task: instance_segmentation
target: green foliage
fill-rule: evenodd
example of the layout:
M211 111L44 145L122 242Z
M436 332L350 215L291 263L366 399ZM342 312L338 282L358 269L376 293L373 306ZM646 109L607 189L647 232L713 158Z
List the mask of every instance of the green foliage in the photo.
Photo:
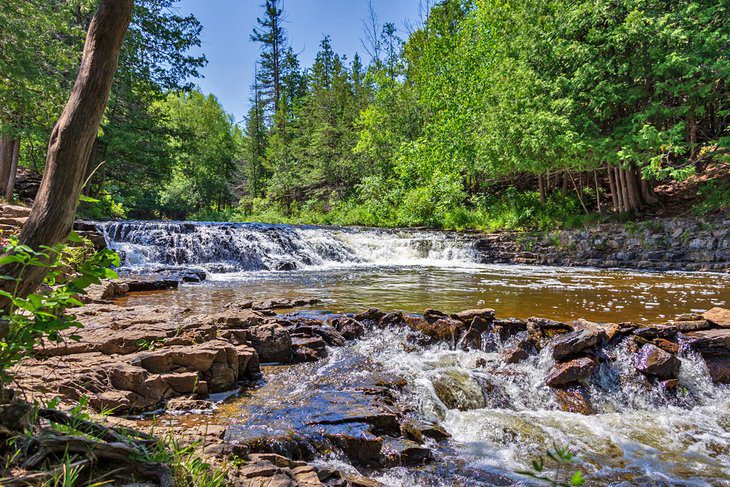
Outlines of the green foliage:
M719 179L710 181L702 185L698 191L698 196L700 201L693 209L696 214L701 216L716 213L730 209L730 180L726 179Z
M57 342L64 340L60 332L82 326L73 318L65 314L66 309L82 305L77 298L89 285L99 283L100 279L117 277L111 267L119 265L119 255L107 249L91 255L80 238L73 233L69 239L76 247L60 244L35 250L19 243L16 238L11 238L0 259L0 265L15 264L21 266L17 277L0 276L3 280L16 281L15 292L0 291L0 295L9 302L2 311L0 320L6 328L0 337L0 381L6 381L12 367L24 357L31 355L35 347L40 346L46 341ZM24 274L32 267L39 267L49 270L43 288L37 292L23 297L17 291Z
M519 471L518 473L544 482L552 486L559 487L578 487L586 484L586 479L580 470L575 471L571 474L568 469L577 459L568 449L554 445L553 449L546 452L547 458L554 463L552 475L547 470L545 460L542 456L531 463L533 471Z

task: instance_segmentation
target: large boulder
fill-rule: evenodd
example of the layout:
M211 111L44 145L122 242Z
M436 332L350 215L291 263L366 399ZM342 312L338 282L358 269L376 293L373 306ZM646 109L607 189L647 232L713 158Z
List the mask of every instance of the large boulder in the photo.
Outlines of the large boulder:
M637 370L646 375L655 377L662 380L674 379L678 377L680 368L681 362L676 356L667 352L652 344L645 344L640 350L635 358L635 366Z

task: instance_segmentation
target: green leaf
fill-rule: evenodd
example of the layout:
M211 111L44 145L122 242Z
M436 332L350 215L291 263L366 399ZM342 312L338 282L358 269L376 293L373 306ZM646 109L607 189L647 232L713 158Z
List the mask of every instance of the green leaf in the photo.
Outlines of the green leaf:
M572 476L570 480L570 485L573 486L581 486L585 484L586 480L581 471L576 471Z
M74 243L83 243L83 241L81 238L76 232L72 231L69 235L68 237L68 241Z
M79 202L94 203L98 203L101 201L100 200L81 194L79 197Z

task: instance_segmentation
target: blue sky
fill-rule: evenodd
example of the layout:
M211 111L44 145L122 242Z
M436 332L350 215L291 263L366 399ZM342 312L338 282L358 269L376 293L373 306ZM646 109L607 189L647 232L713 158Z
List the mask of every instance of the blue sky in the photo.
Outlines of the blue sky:
M219 98L225 109L241 120L247 109L255 62L259 54L259 47L248 40L257 16L261 16L260 0L181 0L178 5L181 14L193 13L203 24L202 49L210 62L203 72L205 78L196 81L205 93L213 93ZM368 0L284 0L284 7L287 17L287 28L291 45L300 55L300 61L303 66L311 65L323 35L330 34L334 50L351 58L357 52L365 56L361 41L362 35L362 21L367 15ZM415 22L418 18L419 0L373 0L373 5L381 22L394 22L402 32L404 21Z

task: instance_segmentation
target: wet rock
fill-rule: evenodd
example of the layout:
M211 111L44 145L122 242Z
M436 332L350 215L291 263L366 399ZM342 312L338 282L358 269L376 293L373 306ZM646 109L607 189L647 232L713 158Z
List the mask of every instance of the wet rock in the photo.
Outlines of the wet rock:
M724 328L730 328L730 310L724 308L716 307L708 311L701 316L706 320L717 326Z
M152 280L125 280L128 287L128 292L146 292L166 290L177 289L179 286L179 281L175 279L156 279Z
M448 315L438 310L432 309L428 309L424 312L423 316L426 320L433 321L440 319L448 318Z
M340 426L338 431L334 431L328 430L325 435L335 446L342 450L349 459L356 464L364 466L378 466L381 462L381 455L383 443L383 438L375 436L362 427L362 425L349 424Z
M260 301L255 301L251 303L251 308L255 310L260 311L279 309L286 309L302 307L318 304L322 301L316 298L310 299L302 299L294 300L282 298L283 299L271 299Z
M291 362L292 358L292 338L287 330L279 324L263 324L248 329L251 346L256 350L261 361L266 363L270 362L285 363Z
M308 338L296 337L292 337L292 346L293 360L295 363L314 362L319 360L327 356L326 343L321 338L315 337Z
M346 343L345 337L341 334L332 326L323 324L322 322L310 321L310 324L306 325L298 325L289 332L294 337L315 337L322 338L326 343L328 345L337 347L342 346Z
M676 354L679 352L680 348L679 344L662 338L657 338L652 341L652 343L661 349L667 352L672 354Z
M365 332L365 328L360 322L353 318L347 317L342 317L334 320L333 323L337 331L347 340L354 340L363 336Z
M477 330L471 327L464 335L460 340L460 345L463 350L482 350L482 333Z
M564 360L570 357L575 356L586 350L594 348L597 344L598 340L598 331L583 329L582 330L566 333L556 337L552 342L552 355L555 360L560 361Z
M354 319L360 322L368 322L369 324L373 324L378 323L383 316L386 314L380 310L376 308L372 308L367 311L354 316Z
M646 375L656 377L664 380L677 378L679 373L681 362L676 356L669 353L652 344L646 344L641 349L635 358L635 368Z
M548 374L546 378L546 384L551 387L557 387L584 380L591 376L597 365L597 360L592 357L580 357L564 363L560 363L555 365Z
M443 371L431 378L432 383L437 396L444 404L449 409L457 409L461 411L465 411L485 408L487 404L485 399L481 384L468 374L462 371L454 369L454 370Z
M590 402L590 399L587 390L581 385L569 385L571 386L560 387L555 389L555 397L562 411L586 415L590 415L594 412Z
M563 323L545 318L532 317L527 320L527 331L529 336L539 349L544 348L550 340L559 335L573 331L572 327Z
M451 315L452 318L459 320L465 323L470 324L475 318L479 318L483 320L488 322L493 320L495 316L495 310L491 309L471 309L469 310L465 310Z
M400 426L400 435L404 438L415 442L421 445L424 441L423 434L421 430L413 423L409 421L403 421Z
M599 339L607 342L613 339L621 330L620 324L612 323L596 323L580 318L572 323L574 330L579 331L585 330L597 334Z
M380 319L378 323L380 327L399 326L403 323L403 313L399 312L394 312L383 315Z
M687 339L689 344L692 348L700 353L706 363L710 374L714 382L720 384L730 384L730 329L724 328L718 329L700 331L687 334Z
M442 427L436 424L419 423L417 426L423 436L437 440L437 441L444 440L451 438L451 435Z
M433 460L433 454L429 448L422 446L415 442L405 439L389 438L383 443L382 453L385 459L385 464L390 467L399 466L412 466L423 465Z
M529 338L523 337L514 337L502 353L502 358L505 363L510 364L515 364L525 360L533 353L536 352L534 344Z

